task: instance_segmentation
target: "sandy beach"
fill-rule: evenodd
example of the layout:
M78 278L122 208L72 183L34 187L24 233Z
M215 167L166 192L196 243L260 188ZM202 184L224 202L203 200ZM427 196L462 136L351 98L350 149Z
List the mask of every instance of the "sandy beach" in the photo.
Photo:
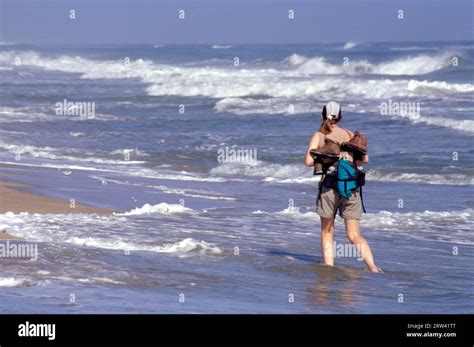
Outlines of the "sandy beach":
M4 231L0 231L0 240L16 239L20 239L19 237L12 235Z
M54 214L97 214L101 215L113 213L114 211L84 205L76 202L72 208L69 201L51 198L46 196L22 191L18 190L32 187L29 185L11 182L0 181L0 213L14 212L15 214L25 212L29 213ZM8 233L6 230L0 230L0 240L11 239L19 239L18 237ZM3 172L0 176L6 176Z
M109 214L113 212L112 210L97 208L85 205L75 201L74 207L71 207L69 201L52 198L46 196L23 191L23 190L33 186L14 182L14 177L14 176L2 173L3 177L8 176L8 179L13 181L0 181L0 213L5 213L9 212L18 213L22 212L47 214L66 214L77 213L100 214Z

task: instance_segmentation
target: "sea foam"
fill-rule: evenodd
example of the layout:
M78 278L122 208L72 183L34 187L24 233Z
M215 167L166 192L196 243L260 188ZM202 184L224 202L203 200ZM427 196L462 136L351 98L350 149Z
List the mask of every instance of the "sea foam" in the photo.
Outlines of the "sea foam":
M119 214L117 215L123 215L128 216L137 215L160 214L166 214L187 213L191 213L196 212L189 208L183 206L179 204L174 204L160 203L155 205L146 204L141 207L133 209L127 212Z

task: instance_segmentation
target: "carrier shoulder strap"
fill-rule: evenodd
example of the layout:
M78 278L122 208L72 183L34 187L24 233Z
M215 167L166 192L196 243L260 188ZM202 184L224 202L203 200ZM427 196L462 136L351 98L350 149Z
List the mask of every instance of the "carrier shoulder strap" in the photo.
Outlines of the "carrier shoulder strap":
M364 213L367 213L365 207L364 203L363 198L362 186L357 186L359 187L359 191L360 195L362 208ZM359 174L359 169L360 168L356 167L356 178Z
M363 199L362 186L360 186L359 189L361 201L362 208L364 213L367 213L365 207Z

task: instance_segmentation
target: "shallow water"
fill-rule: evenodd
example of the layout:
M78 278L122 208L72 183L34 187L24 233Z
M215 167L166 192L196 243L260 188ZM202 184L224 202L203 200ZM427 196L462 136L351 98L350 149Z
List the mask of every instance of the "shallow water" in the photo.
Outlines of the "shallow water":
M146 46L70 47L0 46L0 74L3 87L0 102L0 160L21 165L4 169L8 179L35 185L27 190L119 211L113 216L0 214L0 226L38 246L38 260L3 258L0 279L1 312L174 313L186 312L261 313L473 313L473 175L473 42L416 44L364 44L344 49L344 45L234 46L219 50L208 46ZM355 256L337 257L335 269L322 265L319 247L319 218L314 212L317 180L301 162L308 140L319 124L317 113L327 99L335 99L343 105L343 126L368 134L370 161L364 199L368 212L361 219L362 233L368 240L383 274L371 274ZM226 147L258 150L257 164L217 163L217 151ZM64 100L95 103L95 117L55 115L55 104ZM381 115L380 104L387 101L419 102L421 114ZM338 218L335 241L346 246L342 220ZM345 69L339 62L348 55L354 63ZM452 67L450 57L460 56L460 66ZM234 67L232 58L239 55L242 67ZM22 66L14 66L14 57L21 57ZM126 56L132 61L128 67L122 63ZM185 113L179 114L180 104L185 105Z

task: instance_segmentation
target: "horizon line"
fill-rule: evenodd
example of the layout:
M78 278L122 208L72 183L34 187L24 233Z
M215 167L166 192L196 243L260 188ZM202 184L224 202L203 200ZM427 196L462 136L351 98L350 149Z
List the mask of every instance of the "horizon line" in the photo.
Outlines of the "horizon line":
M273 43L255 42L253 43L245 42L182 42L178 43L174 42L142 42L138 43L132 42L109 42L105 43L93 42L77 42L73 43L63 42L43 42L39 43L27 42L0 41L0 46L17 45L62 45L66 46L83 45L177 45L245 45L308 45L315 44L313 45L342 44L353 43L358 44L397 43L433 43L466 42L474 42L474 38L470 39L450 40L449 39L433 40L407 40L401 41L392 40L382 41L364 41L354 40L340 41L314 42L285 42Z

